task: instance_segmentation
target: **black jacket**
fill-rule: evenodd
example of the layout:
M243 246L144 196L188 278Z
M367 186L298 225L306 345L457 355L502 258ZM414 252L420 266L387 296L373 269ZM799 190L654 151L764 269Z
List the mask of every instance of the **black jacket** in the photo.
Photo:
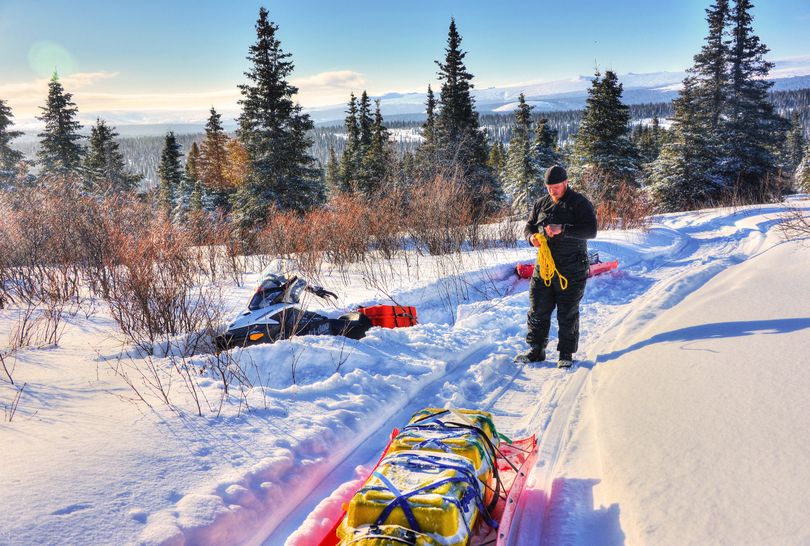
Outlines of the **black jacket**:
M543 227L550 224L560 224L564 227L562 233L554 237L546 236L557 270L570 281L574 282L586 279L589 266L586 240L595 238L597 230L597 221L593 207L587 198L569 187L559 201L555 204L548 194L540 198L534 205L524 230L525 237L529 238L536 233L544 232Z

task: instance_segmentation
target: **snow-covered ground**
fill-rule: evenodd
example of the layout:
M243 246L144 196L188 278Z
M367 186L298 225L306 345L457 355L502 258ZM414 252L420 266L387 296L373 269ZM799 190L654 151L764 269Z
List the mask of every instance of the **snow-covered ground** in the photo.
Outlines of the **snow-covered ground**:
M776 226L782 205L675 214L656 218L648 231L603 232L591 245L605 259L620 259L620 270L590 280L582 307L579 363L571 371L559 370L551 364L518 366L511 359L524 345L528 282L512 276L514 263L533 259L528 246L438 259L412 256L374 271L358 268L347 276L327 270L320 282L341 295L336 307L320 308L332 317L358 305L394 300L418 308L420 325L404 330L373 329L364 340L312 336L232 352L254 388L232 394L220 409L222 383L205 372L198 378L204 416L199 418L177 375L171 387L173 410L150 396L151 407L131 401L133 392L113 369L148 362L139 356L121 357L121 341L102 304L90 318L81 312L70 318L60 346L21 350L14 356L14 381L26 384L14 421L0 423L3 477L0 483L0 544L310 544L337 509L338 491L351 488L380 454L391 428L403 425L413 411L429 405L491 410L500 431L514 437L538 434L541 455L521 502L517 544L787 544L809 544L810 416L810 278L810 240L785 242ZM259 272L251 272L246 287L226 286L227 303L235 312L247 299ZM14 323L14 309L0 310L0 340L5 340ZM0 402L8 405L13 387L0 381ZM169 358L154 358L158 370L170 369ZM208 355L196 355L190 362L204 368Z

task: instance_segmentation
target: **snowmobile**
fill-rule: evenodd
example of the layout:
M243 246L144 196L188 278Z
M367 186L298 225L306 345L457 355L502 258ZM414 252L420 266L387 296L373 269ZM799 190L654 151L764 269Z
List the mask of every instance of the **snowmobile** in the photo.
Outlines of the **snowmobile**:
M537 440L535 435L519 440L511 440L496 431L491 413L475 410L426 408L417 412L402 430L394 429L379 460L359 490L347 493L340 499L343 510L326 533L312 537L311 543L326 546L401 544L413 546L459 546L508 545L514 537L512 524L526 481L538 458Z
M337 298L337 295L319 286L311 285L304 279L292 274L288 279L285 275L267 274L262 279L246 308L231 322L224 333L215 337L214 341L217 352L233 348L272 342L302 335L340 335L355 339L361 339L372 325L370 320L360 312L351 312L334 319L302 308L300 304L304 293L310 293L322 299Z

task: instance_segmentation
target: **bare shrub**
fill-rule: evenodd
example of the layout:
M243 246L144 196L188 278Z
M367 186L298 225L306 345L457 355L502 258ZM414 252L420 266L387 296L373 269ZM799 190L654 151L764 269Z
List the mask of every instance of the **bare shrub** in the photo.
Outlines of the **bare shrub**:
M415 185L412 190L408 209L409 217L409 231L418 248L432 255L441 255L460 251L469 233L468 228L473 222L473 200L462 181L458 177L448 178L437 176L429 181Z
M782 215L778 227L784 240L807 240L810 236L810 210L793 206L787 208L786 212Z
M598 229L622 229L645 228L649 222L649 218L653 211L653 205L645 191L621 181L618 191L611 197L605 194L589 195L595 204Z
M209 335L218 319L218 297L214 292L199 285L195 276L200 266L187 251L189 242L184 233L161 218L155 218L143 232L129 232L111 227L111 236L118 251L109 269L110 287L105 299L115 320L124 334L148 354L153 354L155 345L167 335L174 336L184 333L196 336L189 344L192 352L200 340ZM171 348L167 342L166 353Z

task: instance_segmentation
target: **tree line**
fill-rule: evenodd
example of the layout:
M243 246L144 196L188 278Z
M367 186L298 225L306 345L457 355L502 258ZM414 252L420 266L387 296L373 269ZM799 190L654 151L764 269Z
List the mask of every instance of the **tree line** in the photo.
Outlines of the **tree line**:
M181 225L224 217L244 241L266 224L272 213L304 213L325 205L337 195L350 195L372 200L393 192L407 192L420 183L451 178L460 182L472 205L472 218L480 220L505 205L521 213L543 192L542 172L553 164L565 164L574 182L598 203L602 214L623 216L622 203L645 202L657 210L674 211L726 203L767 201L794 185L808 190L807 90L773 94L766 76L773 64L764 59L768 49L753 32L750 0L718 0L706 10L709 31L677 98L671 104L625 105L616 72L596 70L583 111L535 113L522 94L510 122L491 114L479 116L471 93L474 77L466 67L461 34L451 18L443 60L436 61L440 87L436 92L428 85L424 120L419 126L420 140L396 146L379 108L365 92L349 97L344 124L340 129L316 128L294 99L298 90L288 82L294 68L290 54L284 51L266 9L260 8L255 43L249 47L246 83L239 85L241 111L234 136L226 134L216 109L212 106L203 137L184 154L175 134L166 134L157 168L158 187L146 194L171 221ZM99 118L91 130L88 145L82 145L76 105L54 73L40 119L44 124L37 159L40 176L31 176L28 162L9 143L22 133L13 129L11 109L0 99L0 183L7 189L21 188L53 175L74 181L86 194L103 196L134 191L142 178L126 165L115 129ZM671 129L660 122L671 116ZM630 123L646 117L647 123Z

